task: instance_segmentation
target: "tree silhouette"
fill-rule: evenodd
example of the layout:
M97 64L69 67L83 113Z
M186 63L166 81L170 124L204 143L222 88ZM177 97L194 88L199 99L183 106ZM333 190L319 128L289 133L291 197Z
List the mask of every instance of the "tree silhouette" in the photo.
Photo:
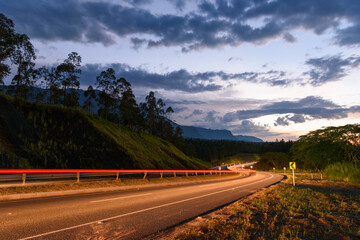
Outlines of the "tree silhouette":
M61 96L63 96L63 92L61 88L60 89L61 83L56 72L56 68L54 67L45 67L45 66L38 69L39 73L39 75L42 79L41 84L41 88L42 86L45 90L46 101L51 104L61 104Z
M96 99L96 95L95 91L91 85L90 85L86 91L84 93L84 97L87 99L84 101L83 108L89 113L93 112L91 111L94 106L92 101Z
M107 119L112 119L114 115L113 113L115 109L116 103L115 99L114 98L114 87L116 80L115 72L112 68L108 68L106 71L102 71L99 76L96 77L96 82L95 84L96 88L100 90L100 92L98 95L98 99L97 97L99 107L98 114L104 118Z
M133 129L139 128L142 122L142 116L140 115L140 111L139 107L136 102L135 97L131 88L131 83L127 82L125 78L121 78L119 79L121 95L119 107L120 123L123 125L127 126L132 129Z
M145 99L146 101L140 104L140 108L143 115L145 119L145 123L146 129L148 133L162 138L166 140L172 141L174 134L174 128L170 121L167 117L171 115L174 111L170 106L165 110L166 105L164 101L160 98L161 99L156 99L154 92L150 91L148 96L147 94Z
M57 66L56 70L56 74L61 84L63 91L63 106L77 106L78 104L79 95L75 89L79 89L80 85L79 79L81 72L80 65L81 67L81 57L75 52L71 52L73 53L68 54L68 58L64 60L64 62Z
M10 74L10 66L7 64L5 64L5 61L8 60L13 53L15 49L16 39L15 41L15 36L16 36L14 28L14 24L12 20L7 18L4 14L0 13L0 84L4 84L4 83L3 79Z

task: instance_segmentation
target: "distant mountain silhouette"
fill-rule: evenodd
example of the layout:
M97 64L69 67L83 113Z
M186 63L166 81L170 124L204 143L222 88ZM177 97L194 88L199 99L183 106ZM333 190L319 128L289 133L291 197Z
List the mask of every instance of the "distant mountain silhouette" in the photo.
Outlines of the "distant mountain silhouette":
M263 140L259 138L252 136L239 135L235 135L235 136L239 141L252 142L263 142Z
M174 125L176 126L180 126L183 131L183 137L188 138L200 139L211 140L228 140L235 141L256 142L263 142L263 140L253 136L248 136L238 135L234 136L229 130L216 130L199 127L189 126L183 126L176 124Z

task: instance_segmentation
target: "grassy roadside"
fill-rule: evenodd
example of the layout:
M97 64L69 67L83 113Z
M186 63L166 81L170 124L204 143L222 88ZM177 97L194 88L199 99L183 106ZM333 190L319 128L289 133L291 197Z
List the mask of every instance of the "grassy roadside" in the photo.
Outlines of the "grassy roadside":
M271 187L264 191L256 193L223 209L221 213L195 226L188 228L174 239L360 239L360 233L359 229L360 223L360 194L348 194L344 191L336 192L328 191L333 188L329 185L329 180L320 191L318 188L311 188L312 182L305 180L306 186L302 180L297 181L298 187L293 187L289 182L290 178L277 185ZM350 187L347 182L336 182L336 186L341 186L346 189ZM359 186L356 186L355 193L360 193ZM316 180L316 186L319 186L319 181Z
M228 174L224 175L205 175L193 176L185 177L187 176L167 177L162 178L164 179L156 178L150 178L144 179L140 178L124 178L117 180L87 181L76 183L77 182L69 183L58 183L42 185L27 186L15 187L4 187L0 188L0 195L18 194L25 193L35 193L44 192L61 191L72 190L85 189L96 188L117 187L139 185L144 185L164 183L188 182L197 181L201 181L221 179L234 177L239 175L237 174Z

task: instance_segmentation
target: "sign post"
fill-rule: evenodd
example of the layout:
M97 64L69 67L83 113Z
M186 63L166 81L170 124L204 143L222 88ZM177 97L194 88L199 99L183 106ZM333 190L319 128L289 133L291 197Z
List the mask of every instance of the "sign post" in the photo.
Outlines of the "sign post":
M292 169L293 177L293 186L295 186L295 173L294 172L296 168L296 162L289 162L290 169Z

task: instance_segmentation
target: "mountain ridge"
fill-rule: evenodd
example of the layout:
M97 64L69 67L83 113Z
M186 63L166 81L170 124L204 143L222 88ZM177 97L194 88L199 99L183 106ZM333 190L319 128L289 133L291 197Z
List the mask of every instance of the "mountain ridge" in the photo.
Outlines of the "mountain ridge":
M200 139L209 140L225 140L234 141L255 142L265 142L261 139L253 136L237 135L233 135L231 131L225 129L219 130L193 126L184 126L177 124L175 124L175 126L179 126L183 131L183 137L186 138Z

